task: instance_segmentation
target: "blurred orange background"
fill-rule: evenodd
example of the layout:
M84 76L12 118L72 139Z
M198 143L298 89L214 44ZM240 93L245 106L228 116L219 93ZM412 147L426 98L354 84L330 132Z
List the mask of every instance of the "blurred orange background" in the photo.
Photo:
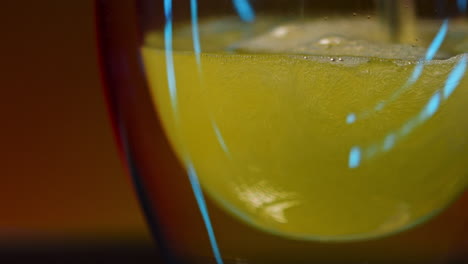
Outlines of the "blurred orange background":
M150 243L150 237L130 182L118 158L101 91L97 64L92 0L65 1L54 0L2 2L0 13L1 94L0 99L0 164L1 172L0 195L0 241L47 239L87 240L118 239Z
M93 0L41 0L37 1L3 1L0 8L0 148L0 250L3 242L22 241L106 241L129 241L152 246L151 238L130 181L123 168L118 156L106 110L100 83L95 38ZM468 203L468 192L446 215L448 219L466 219L464 208ZM441 219L433 225L447 225ZM454 224L452 233L458 232ZM459 247L465 249L468 245L464 244Z

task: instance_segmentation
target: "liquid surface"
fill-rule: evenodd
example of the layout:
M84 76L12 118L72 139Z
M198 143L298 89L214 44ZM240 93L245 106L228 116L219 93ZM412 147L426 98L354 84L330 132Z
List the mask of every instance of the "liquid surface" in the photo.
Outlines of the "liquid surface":
M174 28L173 51L165 52L163 32L149 35L142 51L147 76L155 104L169 138L181 160L196 171L204 190L225 209L243 221L265 231L296 239L341 240L378 237L411 227L443 209L464 190L467 182L468 142L468 119L466 101L468 97L468 81L464 76L467 60L463 54L468 38L459 32L466 31L466 25L459 22L451 24L440 49L433 52L433 61L417 61L426 57L432 40L444 28L440 21L421 24L418 43L402 44L387 43L379 37L379 25L373 21L332 19L300 22L267 17L257 19L253 27L232 18L221 18L202 21L199 26L202 50L200 57L193 51L192 28L184 25ZM169 68L174 66L173 81Z

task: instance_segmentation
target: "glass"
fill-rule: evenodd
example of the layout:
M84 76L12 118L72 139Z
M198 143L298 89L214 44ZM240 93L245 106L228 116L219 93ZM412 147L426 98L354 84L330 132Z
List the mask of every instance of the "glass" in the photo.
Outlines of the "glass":
M463 113L468 95L466 72L468 41L468 24L466 20L466 1L408 1L206 0L175 1L167 0L112 1L100 0L96 2L98 36L105 89L119 146L130 172L151 229L167 263L465 263L468 259L468 196L464 194L468 178L468 116Z

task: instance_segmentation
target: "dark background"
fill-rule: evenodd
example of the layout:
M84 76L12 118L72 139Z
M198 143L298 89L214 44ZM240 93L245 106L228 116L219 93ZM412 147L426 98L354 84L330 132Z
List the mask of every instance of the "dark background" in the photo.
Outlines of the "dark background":
M112 255L118 255L120 260L153 257L152 242L130 182L118 158L101 91L95 37L93 0L60 1L56 0L2 1L0 9L0 212L0 263L28 263L26 257L34 258L34 264L58 260L62 263L68 255L67 263L107 263ZM104 256L107 261L97 261Z

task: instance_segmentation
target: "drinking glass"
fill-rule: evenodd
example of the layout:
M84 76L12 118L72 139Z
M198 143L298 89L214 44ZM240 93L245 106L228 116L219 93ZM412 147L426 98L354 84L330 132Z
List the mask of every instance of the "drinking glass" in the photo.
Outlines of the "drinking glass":
M463 195L468 181L468 118L467 114L468 80L466 76L468 41L467 1L305 0L96 0L97 34L104 89L119 148L130 173L151 230L165 261L171 263L468 263L468 195Z

